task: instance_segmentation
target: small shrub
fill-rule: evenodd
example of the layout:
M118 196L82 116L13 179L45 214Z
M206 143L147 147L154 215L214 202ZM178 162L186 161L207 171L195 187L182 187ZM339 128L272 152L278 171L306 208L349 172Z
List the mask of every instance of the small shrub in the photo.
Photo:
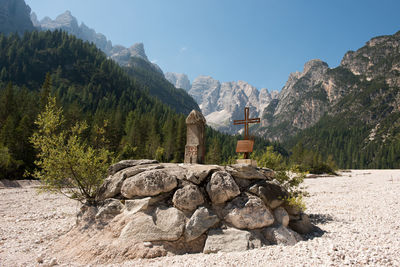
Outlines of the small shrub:
M35 123L38 128L34 133L30 140L34 147L38 152L38 158L35 162L38 168L34 171L33 176L38 178L43 182L42 191L58 192L63 194L70 198L75 199L83 203L95 204L95 198L100 187L107 172L108 167L112 161L112 153L103 148L93 148L81 137L88 127L86 123L76 123L70 130L63 129L64 123L64 119L62 113L62 109L56 106L56 99L50 96L44 111L40 113Z
M306 207L302 197L309 195L301 185L304 181L307 172L302 171L299 166L295 165L290 168L287 167L282 156L278 153L273 151L273 147L267 147L266 151L257 159L257 163L259 167L266 167L275 170L275 179L288 191L289 195L285 200L288 205L296 206L303 211L307 208Z

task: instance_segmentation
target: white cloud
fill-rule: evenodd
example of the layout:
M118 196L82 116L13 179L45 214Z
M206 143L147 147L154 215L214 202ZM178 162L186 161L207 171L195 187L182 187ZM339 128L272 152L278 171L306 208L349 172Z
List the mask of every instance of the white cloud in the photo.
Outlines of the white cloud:
M180 52L182 53L188 50L188 48L184 46L180 48Z
M155 60L151 60L151 63L156 64L158 60L156 58Z

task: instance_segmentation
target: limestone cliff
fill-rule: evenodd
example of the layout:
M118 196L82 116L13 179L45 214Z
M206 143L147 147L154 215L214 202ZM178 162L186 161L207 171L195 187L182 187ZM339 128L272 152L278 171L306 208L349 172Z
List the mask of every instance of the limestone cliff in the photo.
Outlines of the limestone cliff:
M330 70L327 64L319 60L311 60L305 64L303 72L297 72L290 74L288 80L278 96L278 101L264 109L262 120L262 127L258 130L258 134L277 140L282 140L316 124L325 114L334 116L345 111L359 120L374 124L379 123L377 119L387 115L377 113L385 106L389 105L387 110L398 110L400 96L396 88L400 88L400 59L399 54L400 32L392 35L376 37L367 42L365 46L355 51L350 51L345 54L339 67ZM370 108L376 105L377 109L366 112L359 112L369 107L362 108L366 102ZM374 86L379 88L378 92L372 94ZM384 96L385 102L380 102ZM395 90L392 94L388 92ZM367 91L371 92L369 96Z
M233 120L242 118L244 107L250 107L250 116L255 117L260 116L262 112L269 104L271 100L277 98L278 94L274 91L270 93L267 88L262 88L260 91L255 87L244 81L230 82L221 82L209 76L200 75L194 80L188 92L197 102L206 118L209 125L218 130L230 133L237 133L242 128L233 125ZM177 87L179 74L170 73L165 77L173 84Z

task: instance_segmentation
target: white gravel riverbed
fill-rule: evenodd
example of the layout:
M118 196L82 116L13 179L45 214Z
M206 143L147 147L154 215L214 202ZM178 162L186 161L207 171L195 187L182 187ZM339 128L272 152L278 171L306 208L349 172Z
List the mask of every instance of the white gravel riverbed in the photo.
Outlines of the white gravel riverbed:
M311 197L306 198L307 212L315 223L322 231L291 247L279 246L271 246L243 252L208 254L193 254L150 259L142 259L124 262L124 266L271 266L400 266L400 170L357 170L343 173L341 177L328 177L308 179L304 182ZM37 194L35 188L29 187L20 188L0 188L0 266L39 266L48 264L52 261L62 266L80 266L73 262L60 262L51 251L52 244L75 223L75 214L79 208L78 204L60 195ZM38 263L38 257L43 259L43 264Z

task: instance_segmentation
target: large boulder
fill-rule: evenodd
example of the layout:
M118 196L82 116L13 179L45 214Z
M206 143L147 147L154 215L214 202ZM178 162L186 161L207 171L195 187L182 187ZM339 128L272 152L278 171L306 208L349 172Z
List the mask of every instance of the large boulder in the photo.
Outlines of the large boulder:
M219 170L218 166L214 165L191 164L191 165L186 166L185 164L184 166L187 170L187 175L186 179L191 182L198 185L202 183L209 175L212 171L216 171Z
M278 207L273 211L276 222L286 227L289 225L289 215L286 210L282 207Z
M178 240L182 236L185 225L185 217L182 212L175 208L171 207L165 209L157 208L153 214L147 214L140 212L135 213L130 219L130 222L121 230L120 238L126 240L134 240L143 242L150 241L171 241Z
M185 237L187 241L190 241L195 239L199 237L204 233L211 227L212 227L217 223L220 221L217 215L216 215L210 210L204 207L199 207L193 214L187 223L185 229Z
M244 164L236 164L226 167L226 169L234 178L247 179L261 179L263 180L268 178L263 174L264 173L258 171L257 168L250 165Z
M298 242L303 240L301 236L297 233L292 230L285 227L281 225L282 226L274 227L270 227L266 228L263 232L265 237L271 244L286 245L294 245Z
M140 165L153 164L158 163L158 161L157 160L141 159L139 160L123 160L110 166L108 170L108 174L111 175L113 175L119 171L126 168Z
M254 229L266 227L272 225L274 222L274 217L270 210L267 208L261 199L255 196L243 194L229 202L224 209L224 220L232 225L237 228L242 229Z
M229 173L223 171L219 171L212 174L211 178L207 185L206 189L209 196L212 202L216 204L221 204L239 195L240 194L240 190L233 178Z
M274 209L284 203L284 199L288 197L289 196L287 191L281 186L271 181L267 181L266 180L258 182L249 188L249 192L250 192L260 197L264 202L264 203L272 209Z
M162 163L163 168L164 166L165 171L169 173L170 175L174 176L180 181L186 180L187 172L187 168L186 170L183 166L184 164L165 163Z
M263 243L259 236L252 232L248 231L240 230L233 228L229 228L227 229L212 229L208 232L208 236L205 244L203 252L206 253L226 252L239 251L243 251L256 248L260 248L263 244Z
M273 180L275 176L275 172L271 169L267 168L258 168L258 171L262 173L263 173L264 176L269 180Z
M176 190L172 200L174 206L181 210L193 211L194 210L200 205L204 203L204 199L203 195L199 189L197 185L189 184L191 185L187 185L180 189Z
M145 198L129 200L125 200L125 207L128 212L133 214L134 213L147 210L151 202L151 197L145 197Z
M121 189L122 185L126 178L127 178L148 170L160 169L164 167L158 164L143 165L139 164L140 165L125 168L113 174L108 176L103 183L100 188L97 197L98 200L103 200L108 198L112 198L120 194Z
M140 173L132 177L126 179L123 183L121 189L121 194L126 198L131 198L135 196L154 196L164 192L168 192L176 188L178 184L175 176L170 174L163 170L152 170Z

